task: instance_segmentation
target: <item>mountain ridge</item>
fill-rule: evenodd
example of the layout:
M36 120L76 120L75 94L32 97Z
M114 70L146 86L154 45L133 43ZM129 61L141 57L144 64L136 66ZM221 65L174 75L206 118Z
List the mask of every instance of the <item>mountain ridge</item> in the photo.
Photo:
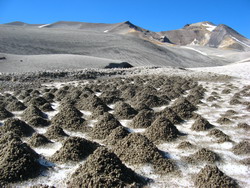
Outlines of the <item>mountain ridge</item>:
M118 34L131 35L154 42L158 42L167 43L175 45L195 45L206 46L214 48L231 49L242 51L250 51L250 40L239 33L235 30L228 26L224 24L215 25L212 22L206 21L189 24L186 24L183 28L174 30L163 31L159 32L154 32L136 25L129 21L107 24L109 23L92 23L84 22L64 21L60 21L49 24L30 24L18 21L16 22L7 23L6 25L29 27L47 28L56 29L82 30L89 31L93 31Z

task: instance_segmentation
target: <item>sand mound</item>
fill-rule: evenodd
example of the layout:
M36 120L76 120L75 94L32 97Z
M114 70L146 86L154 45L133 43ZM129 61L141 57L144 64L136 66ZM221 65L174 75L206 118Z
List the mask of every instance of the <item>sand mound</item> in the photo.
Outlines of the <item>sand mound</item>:
M177 147L179 149L191 149L195 147L194 145L187 141L184 141L180 143Z
M69 187L120 187L118 188L125 187L140 187L147 182L140 177L133 171L125 166L121 161L115 154L110 152L104 147L99 147L94 153L87 158L86 162L82 165L72 174L71 179L68 183Z
M4 120L5 119L13 116L13 114L7 110L2 106L0 106L0 120Z
M243 129L247 131L250 130L250 126L246 123L240 123L236 126L239 128Z
M62 147L52 156L51 160L54 161L58 162L63 163L70 161L80 161L87 157L95 151L99 145L99 144L90 141L83 138L77 137L68 137L64 142Z
M61 127L55 125L51 125L53 126L50 126L45 134L45 136L49 138L49 139L60 140L61 140L68 136L63 130Z
M4 132L4 133L9 131L14 133L22 137L27 136L31 136L35 131L35 130L23 121L16 118L11 118L7 119L4 123L4 126L0 127L2 132Z
M29 125L36 127L44 127L49 126L50 122L48 120L38 116L34 116L36 117L32 117L28 122Z
M229 118L225 117L220 117L216 122L222 125L225 125L233 123Z
M90 117L87 117L91 119L97 119L95 118L103 115L106 113L107 113L103 107L101 106L97 106L97 107L92 113Z
M123 85L123 86L119 88L122 92L121 94L121 98L126 99L124 100L129 100L135 96L138 90L139 86L133 85Z
M232 110L228 110L225 112L225 116L230 116L238 114L236 111Z
M196 86L196 87L190 90L188 96L185 98L193 104L196 105L202 103L200 100L204 98L204 94L206 90L201 86Z
M213 127L213 125L212 125L204 118L200 116L198 116L198 117L192 126L191 129L197 131L205 131Z
M42 97L49 102L53 102L55 98L55 95L51 92L46 92Z
M109 145L115 145L118 141L119 140L120 140L126 137L127 135L128 137L129 131L127 129L122 126L120 126L112 130L110 134L109 134L105 140L105 144L106 143Z
M123 102L117 102L115 106L114 113L114 115L121 119L130 119L134 117L135 117L138 112L128 104Z
M196 87L192 88L189 92L189 94L195 96L200 99L202 99L203 98L206 91L206 89L201 85L197 85Z
M41 169L41 165L36 161L39 157L28 145L24 143L19 139L10 135L5 135L7 136L1 136L0 141L0 186L4 186L6 184L14 182L20 181L37 176L39 176L38 175Z
M20 93L16 94L15 92L15 96L18 96L18 99L23 100L27 97L30 96L30 92L26 90L22 90L18 92Z
M175 112L170 108L166 107L164 110L156 114L158 116L163 116L170 120L173 124L177 124L183 121L180 117L181 116L178 116L176 112Z
M95 125L91 133L92 137L98 139L104 139L110 134L112 130L122 125L120 123L112 114L106 113L105 114L101 116L97 123Z
M49 102L44 98L42 97L34 97L27 103L30 105L32 105L40 107L45 104Z
M202 169L201 169L199 173L196 176L194 180L194 182L195 186L199 188L218 187L222 187L233 188L238 187L236 181L231 178L223 173L223 172L219 170L217 166L207 165Z
M188 119L192 117L192 112L196 110L197 108L192 104L185 98L183 97L181 97L177 99L172 106L172 109L183 119Z
M155 107L166 105L169 103L167 100L164 100L159 97L158 96L146 93L142 93L144 92L137 94L134 98L132 102L134 102L132 103L136 105L134 106L140 105L138 104L142 103L150 107L150 108Z
M130 134L121 140L117 142L113 148L113 150L121 159L129 164L151 164L158 173L165 173L172 172L176 170L176 167L174 163L170 160L166 158L164 158L162 154L154 144L146 137L140 134L136 133L130 133Z
M221 93L224 94L230 94L231 92L231 90L229 89L224 89L224 91L223 89Z
M95 95L91 94L92 95L83 95L79 101L77 101L76 105L79 109L84 110L94 111L98 106L101 106L104 110L106 112L110 110L110 109L100 98Z
M167 118L163 117L158 117L152 124L151 126L146 129L145 134L151 141L155 142L168 141L172 141L176 139L180 134L180 132L178 130Z
M29 144L34 147L37 147L45 145L49 143L52 143L50 140L43 135L41 134L36 133L34 134L33 134L29 141Z
M58 101L61 101L66 95L67 97L68 92L66 88L64 87L61 88L54 92L55 99Z
M242 102L238 99L234 97L229 101L230 106L231 105L235 105L242 104Z
M200 99L200 98L195 95L193 95L189 94L186 98L189 102L195 105L202 103Z
M17 100L15 100L13 101L6 106L6 110L7 109L10 111L21 111L26 109L26 106L21 102Z
M198 162L202 162L213 163L219 160L220 158L216 153L212 151L205 148L203 148L199 150L195 153L187 157L183 157L183 159L189 163L194 164Z
M240 155L245 155L250 154L250 142L246 141L242 141L240 142L233 147L232 150L235 154Z
M117 102L122 100L121 96L120 98L121 94L121 91L119 90L107 90L103 92L102 93L100 96L101 99L104 103L109 104L113 104Z
M249 157L241 160L240 159L240 163L245 165L250 166L250 158Z
M68 105L70 104L63 106L63 108L61 108L59 113L58 113L52 118L51 123L54 125L59 125L66 129L68 129L74 131L86 131L89 129L86 125L86 121L80 116L84 115L76 108L72 105Z
M46 103L40 107L41 110L45 112L49 112L54 111L54 110L51 105L50 103Z
M41 94L39 90L35 89L33 90L32 88L32 92L30 94L33 96L39 96Z
M208 135L216 137L218 139L217 141L218 143L227 142L231 141L229 136L225 134L225 133L218 129L212 129L209 133Z
M38 117L47 118L47 116L37 107L33 105L31 105L27 107L24 111L21 116L23 120L28 121L34 117Z
M152 110L150 107L145 104L141 103L140 103L135 106L133 107L139 112L142 110Z
M134 128L146 128L150 126L154 119L154 112L151 110L144 109L144 110L139 111L139 113L134 117L132 122L131 122L130 126Z
M218 99L213 96L211 96L207 98L206 101L211 102L216 101Z

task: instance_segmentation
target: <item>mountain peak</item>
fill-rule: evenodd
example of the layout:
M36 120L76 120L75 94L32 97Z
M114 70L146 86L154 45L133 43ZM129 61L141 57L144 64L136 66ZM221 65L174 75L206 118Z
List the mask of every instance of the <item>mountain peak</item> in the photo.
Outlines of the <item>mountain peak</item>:
M190 24L186 24L184 27L184 29L196 28L209 27L216 27L216 25L211 22L207 21L202 21L204 22L199 22Z

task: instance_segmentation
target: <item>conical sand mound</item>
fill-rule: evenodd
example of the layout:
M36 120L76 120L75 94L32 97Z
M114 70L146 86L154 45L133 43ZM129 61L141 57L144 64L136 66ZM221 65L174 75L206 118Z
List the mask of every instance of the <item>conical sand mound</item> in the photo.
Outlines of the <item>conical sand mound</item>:
M216 187L221 187L234 188L238 187L238 186L235 180L234 180L230 177L224 174L217 166L207 165L202 169L200 171L196 176L194 180L194 182L195 186L199 188Z
M31 105L27 107L22 114L22 119L26 121L28 121L34 117L36 116L44 118L46 118L46 116L40 109L33 105Z
M98 106L102 106L102 107L105 111L106 112L111 109L100 99L100 98L92 94L91 95L87 95L83 97L79 100L79 102L78 100L76 105L79 109L84 110L94 111Z
M61 162L59 163L64 163L68 161L77 161L77 162L82 160L94 152L99 146L99 144L89 141L83 138L75 137L70 137L64 141L63 146L51 157L52 161Z
M174 163L168 159L166 159L154 144L146 137L140 134L136 133L130 133L130 134L121 140L117 142L113 148L113 150L121 159L129 164L151 164L158 173L166 173L173 172L177 169Z
M214 152L208 149L204 148L203 148L199 150L195 153L187 157L183 157L183 159L189 163L193 163L193 164L202 162L211 163L215 163L215 162L220 160L220 157Z
M34 147L37 147L45 145L49 143L52 143L50 140L43 135L41 134L36 133L34 134L33 134L29 141L29 144Z
M152 124L150 127L148 127L145 133L145 134L151 141L155 142L168 141L172 141L177 138L180 134L180 132L178 130L167 118L163 117L158 117Z
M183 121L180 117L181 116L178 116L176 112L174 112L171 108L167 107L162 111L157 113L156 115L159 116L163 116L170 120L173 124L177 124Z
M25 109L26 107L23 103L17 100L16 100L12 101L12 102L8 104L6 108L10 111L21 111Z
M192 126L191 129L197 131L205 131L213 127L213 125L212 125L204 118L200 116L198 116L198 117Z
M93 154L89 156L84 164L77 169L71 177L71 179L68 183L69 187L116 187L120 188L125 187L132 187L132 185L135 187L141 187L146 181L140 177L134 172L131 169L127 168L115 154L110 152L104 147L99 147Z
M173 110L183 119L188 119L192 117L192 112L196 110L197 108L186 99L182 97L181 97L177 99L174 103L172 107Z
M105 140L105 144L106 143L109 145L114 145L120 140L126 137L127 135L128 137L129 131L127 129L122 126L118 126L118 127L112 130L110 134L109 134Z
M220 143L225 142L229 142L231 141L229 136L225 134L225 133L218 129L212 129L209 133L208 135L213 136L217 138L217 142Z
M130 125L131 127L136 128L146 128L150 126L154 119L154 114L152 110L148 110L144 109L145 110L141 110L133 119L132 123Z
M49 138L49 139L60 140L64 139L65 138L69 136L63 131L64 130L60 127L55 125L51 125L53 126L50 126L45 134L45 136Z
M115 116L116 116L121 119L130 119L134 117L135 117L138 112L128 104L123 102L117 102L115 106L114 112Z
M250 154L250 142L246 141L241 141L232 148L233 152L238 155L245 155Z
M59 125L66 129L68 129L74 131L84 131L88 130L88 127L86 125L86 121L80 116L84 115L76 108L72 105L67 105L62 108L61 108L59 113L58 113L53 117L51 121L53 125Z
M133 104L135 104L135 106L140 104L141 103L142 103L152 108L152 107L156 107L164 105L167 105L169 102L166 100L164 100L155 95L153 95L145 93L141 93L141 94L135 96L133 100Z
M25 136L31 136L35 131L35 130L23 121L16 118L10 118L8 119L4 122L4 126L0 127L1 128L0 130L5 133L9 131L14 133L22 137Z
M5 135L7 136L2 136L0 139L0 159L1 157L0 164L0 186L3 186L9 183L13 183L19 181L25 180L33 177L38 176L42 166L37 162L38 157L40 156L34 152L28 145L24 143L19 139L10 135Z
M92 137L95 138L100 139L104 139L110 134L112 130L122 125L120 123L112 114L106 113L102 116L101 116L97 123L95 125L91 133Z
M4 120L5 119L13 116L13 114L7 110L2 106L0 106L0 120Z
M50 123L48 120L38 116L36 116L32 118L28 121L29 126L30 125L36 127L45 127L49 125Z

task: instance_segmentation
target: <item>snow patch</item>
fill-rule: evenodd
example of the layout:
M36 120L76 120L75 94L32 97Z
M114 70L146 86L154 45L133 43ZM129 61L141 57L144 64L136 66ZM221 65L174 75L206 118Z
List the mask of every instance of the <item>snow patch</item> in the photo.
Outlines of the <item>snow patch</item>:
M109 31L109 30L105 30L104 33L110 32Z
M33 148L37 153L46 157L50 157L58 150L62 147L62 144L60 142L56 142L54 143L48 144L47 146L43 146L35 148Z
M203 24L201 25L205 26L208 31L212 32L217 26L216 26L206 23L207 24Z
M247 62L239 64L231 64L223 66L213 67L209 67L195 68L191 68L191 70L199 71L204 72L210 72L227 75L240 78L245 79L249 81L250 81L250 61L248 62Z
M38 26L38 28L42 28L50 25L52 24L43 24L45 25Z
M250 48L250 45L247 44L243 42L232 36L231 37L231 38L243 45Z
M199 45L199 41L195 38L190 44L191 45Z
M208 54L199 50L195 49L191 47L186 46L182 46L180 47L184 48L195 51L203 55L207 56Z

